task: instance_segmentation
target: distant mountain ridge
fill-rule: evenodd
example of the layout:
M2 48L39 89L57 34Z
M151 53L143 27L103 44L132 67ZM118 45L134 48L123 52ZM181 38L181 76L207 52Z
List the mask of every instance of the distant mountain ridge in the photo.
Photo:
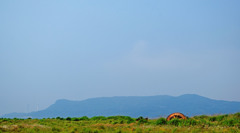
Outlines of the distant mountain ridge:
M161 116L165 117L170 114L174 112L180 112L188 116L199 115L206 114L204 115L222 114L240 112L240 102L229 101L217 100L210 99L205 97L193 94L187 94L175 97L165 95L151 96L123 96L111 97L93 98L80 101L73 101L62 99L57 101L46 109L37 112L25 113L12 113L4 115L1 117L14 118L14 117L21 118L26 118L30 117L35 118L41 118L64 117L79 117L86 116L90 117L97 116L110 116L121 115L135 117L144 116L142 117L156 118Z

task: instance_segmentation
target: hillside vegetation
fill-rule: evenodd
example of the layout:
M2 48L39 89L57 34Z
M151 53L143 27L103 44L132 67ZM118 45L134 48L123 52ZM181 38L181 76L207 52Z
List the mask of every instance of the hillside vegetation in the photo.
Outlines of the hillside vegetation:
M224 132L228 133L230 132L235 133L240 132L240 111L239 113L231 114L220 115L208 116L204 115L191 117L186 120L173 119L167 122L165 118L153 119L146 119L141 117L137 118L133 118L126 116L113 116L107 117L101 116L97 116L89 118L85 116L78 118L77 117L73 118L68 117L64 118L59 117L55 118L31 119L32 118L24 119L20 119L16 118L12 119L4 118L0 118L0 132L43 132L41 133L48 132L70 132L74 133L81 132L91 133L112 132L116 133L129 132L137 133L146 132L187 132L185 133L192 132Z

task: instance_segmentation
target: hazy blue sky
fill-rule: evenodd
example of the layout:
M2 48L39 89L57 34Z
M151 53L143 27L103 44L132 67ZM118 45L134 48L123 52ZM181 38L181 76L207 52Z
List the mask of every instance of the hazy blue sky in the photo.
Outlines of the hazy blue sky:
M12 112L27 112L37 110L37 105L43 109L54 103L58 99L81 100L88 98L111 96L132 96L165 95L177 96L182 94L193 93L215 99L240 101L240 0L234 0L118 0L41 0L37 1L27 0L0 0L0 7L0 115Z

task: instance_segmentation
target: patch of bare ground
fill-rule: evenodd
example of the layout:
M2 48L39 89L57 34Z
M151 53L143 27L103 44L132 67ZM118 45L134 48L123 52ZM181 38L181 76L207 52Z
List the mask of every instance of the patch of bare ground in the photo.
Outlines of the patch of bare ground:
M34 129L34 128L42 130L47 129L48 129L52 128L44 125L36 124L29 125L31 124L21 124L19 125L4 125L0 126L0 131L7 132L17 132L21 130L19 129L28 129L26 128L30 129Z

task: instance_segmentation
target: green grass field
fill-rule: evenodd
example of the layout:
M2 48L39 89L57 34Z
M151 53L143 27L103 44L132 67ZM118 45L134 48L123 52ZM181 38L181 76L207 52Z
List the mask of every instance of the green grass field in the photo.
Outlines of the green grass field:
M56 117L58 118L35 119L20 119L16 118L14 119L0 118L0 132L25 132L29 133L36 132L43 132L41 133L50 132L57 132L76 133L80 132L85 133L96 133L105 132L122 133L126 132L141 133L151 133L149 132L158 133L169 132L173 133L180 132L184 132L188 133L190 132L194 133L201 132L216 132L223 133L221 132L232 133L240 133L240 113L231 114L210 116L203 115L191 117L186 120L173 119L167 122L165 118L153 119L146 120L141 118L138 122L135 118L133 118L126 116L109 116L111 117L98 116L90 118L86 117L76 118L64 118Z

